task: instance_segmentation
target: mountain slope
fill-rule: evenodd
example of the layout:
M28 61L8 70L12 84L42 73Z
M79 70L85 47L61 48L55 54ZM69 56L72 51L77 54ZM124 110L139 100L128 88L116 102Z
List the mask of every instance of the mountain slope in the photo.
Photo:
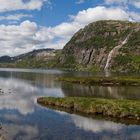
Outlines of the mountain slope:
M62 55L59 60L59 63L61 67L70 68L80 69L97 70L101 70L134 71L139 71L140 69L140 24L138 23L134 23L126 21L114 21L110 20L108 21L98 21L90 24L76 33L68 43L67 43L62 52Z
M0 63L10 63L12 60L13 59L9 56L3 56L1 57L0 58Z
M30 52L26 53L13 57L8 56L4 56L0 57L0 67L12 67L29 68L43 68L47 67L47 64L53 59L54 59L55 56L57 52L57 50L51 49L41 49L37 50L34 50Z
M52 56L53 58L55 50L53 49L37 49L39 50L34 50L30 52L23 54L13 57L11 58L15 61L19 61L20 60L27 59L28 57L28 59L32 58L37 59L47 59L45 60L50 59L51 59Z

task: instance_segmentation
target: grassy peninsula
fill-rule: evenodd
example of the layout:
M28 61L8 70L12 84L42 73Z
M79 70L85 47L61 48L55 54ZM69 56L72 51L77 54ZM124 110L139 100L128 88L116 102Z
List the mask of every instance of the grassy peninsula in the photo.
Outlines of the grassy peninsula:
M58 78L58 80L66 82L79 84L92 85L110 86L140 86L140 77L124 77L126 76L121 77L117 76L119 77L62 77Z
M54 108L60 110L70 110L67 112L81 113L79 114L88 115L99 116L99 115L105 118L111 119L122 120L124 122L128 120L133 121L137 123L140 123L140 100L130 100L122 99L124 100L114 99L105 99L86 97L64 97L66 98L40 97L42 98L38 98L37 102L42 105L47 107ZM138 77L128 77L125 76L121 77L60 77L59 80L66 82L74 83L79 84L91 85L108 86L140 86L140 78Z
M85 97L68 97L60 98L46 97L42 97L37 99L37 102L42 105L48 107L56 107L59 109L69 109L69 110L74 112L75 113L77 112L82 113L86 115L101 115L104 117L112 118L123 119L134 120L140 123L140 101L132 100L124 100L106 99L91 98Z

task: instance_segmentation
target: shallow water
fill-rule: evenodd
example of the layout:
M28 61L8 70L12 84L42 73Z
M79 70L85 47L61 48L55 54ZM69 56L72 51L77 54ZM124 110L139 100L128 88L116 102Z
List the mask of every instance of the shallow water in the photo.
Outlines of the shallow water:
M100 140L139 140L140 136L140 125L127 125L103 120L99 120L80 116L63 112L52 110L42 107L36 103L37 97L44 96L53 96L57 97L72 96L87 96L105 98L135 99L140 99L140 87L112 87L84 86L72 84L68 84L61 82L57 81L56 78L62 75L89 76L106 75L103 73L94 73L96 74L88 73L79 73L65 72L57 70L47 70L7 69L0 69L0 121L2 128L0 131L0 138L8 140L86 140L91 140L95 139Z

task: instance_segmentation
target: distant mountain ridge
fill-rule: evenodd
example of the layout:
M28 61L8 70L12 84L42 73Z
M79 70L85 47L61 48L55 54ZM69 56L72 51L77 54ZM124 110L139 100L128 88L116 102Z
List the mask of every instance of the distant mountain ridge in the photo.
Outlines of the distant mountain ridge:
M17 56L12 57L8 56L1 56L0 59L0 63L11 63L17 61L19 61L25 59L35 58L42 59L40 58L44 59L43 58L45 59L45 57L49 59L51 59L47 57L52 57L54 55L55 51L55 49L48 48L46 49L42 49L34 50L30 52L24 53ZM39 55L40 54L42 55Z
M1 56L0 59L0 63L10 63L12 61L12 57L8 56Z
M42 49L34 50L30 52L21 54L22 55L14 56L16 57L4 56L0 57L0 67L9 68L47 68L52 67L52 66L54 62L54 58L57 56L55 55L61 51L59 50L57 50L49 48L50 49L46 48L48 49Z

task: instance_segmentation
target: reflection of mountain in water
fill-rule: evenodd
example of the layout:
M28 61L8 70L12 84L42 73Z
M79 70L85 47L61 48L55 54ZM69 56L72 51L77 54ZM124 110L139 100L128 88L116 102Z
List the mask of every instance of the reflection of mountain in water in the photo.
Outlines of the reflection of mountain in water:
M132 139L139 140L140 134L139 132L140 128L139 126L132 125L128 126L123 124L119 124L108 121L92 119L90 118L82 117L78 115L70 115L70 114L58 111L54 111L40 106L36 104L37 97L42 96L83 96L106 97L123 98L130 97L135 98L139 98L138 91L140 91L133 88L126 88L104 87L91 87L78 85L74 85L58 82L60 81L55 81L56 75L51 74L37 73L30 73L8 72L0 72L0 87L4 92L9 94L4 94L0 96L0 124L2 123L3 130L0 130L0 139L7 140L65 140L69 139L86 140L86 139L91 140L95 139L104 140L109 140L128 139L128 138ZM10 88L10 94L8 92Z
M64 82L60 85L62 86L63 93L64 91L65 96L84 96L84 97L88 96L92 97L109 98L126 99L140 99L140 93L139 95L140 87L134 88L136 87L112 87L96 86L87 86L75 84L71 84L65 83Z

